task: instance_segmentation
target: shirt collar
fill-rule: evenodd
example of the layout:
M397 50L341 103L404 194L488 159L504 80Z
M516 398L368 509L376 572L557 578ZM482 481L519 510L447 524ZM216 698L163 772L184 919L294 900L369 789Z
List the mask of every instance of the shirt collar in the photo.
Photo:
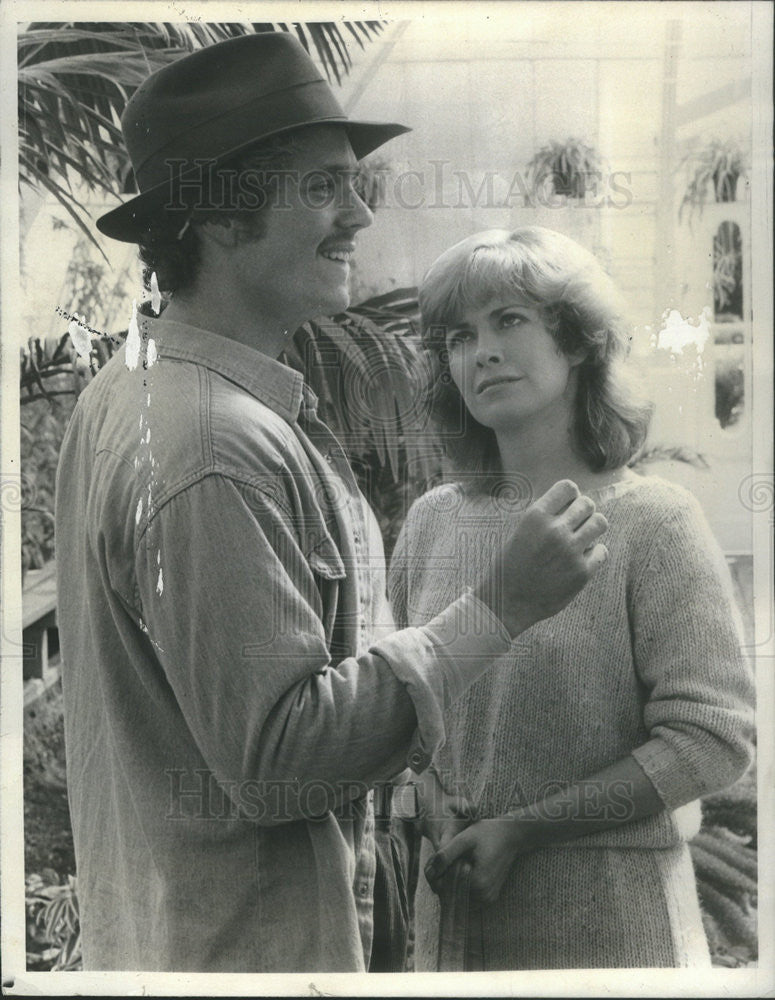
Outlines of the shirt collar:
M227 378L247 391L290 423L297 421L302 403L314 409L318 399L305 384L301 374L282 363L246 345L215 333L172 320L137 316L144 340L153 338L159 361L166 357L199 364Z

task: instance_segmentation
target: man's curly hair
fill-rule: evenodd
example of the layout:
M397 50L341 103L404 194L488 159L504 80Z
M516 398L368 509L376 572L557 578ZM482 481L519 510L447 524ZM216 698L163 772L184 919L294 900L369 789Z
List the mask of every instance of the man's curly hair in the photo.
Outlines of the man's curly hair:
M196 278L201 259L199 225L214 218L241 218L247 222L251 238L258 239L263 234L266 206L247 208L228 200L227 207L222 207L222 199L207 199L208 190L203 187L184 201L182 192L178 195L186 207L173 213L161 210L149 224L139 246L139 256L143 266L143 283L146 290L151 292L151 280L154 273L161 295L168 298L176 292L191 286ZM219 190L231 190L249 172L257 182L249 187L255 197L271 185L272 174L287 168L296 148L294 138L299 129L251 145L217 167L208 178L208 185L220 184ZM212 207L206 207L208 200L212 201Z

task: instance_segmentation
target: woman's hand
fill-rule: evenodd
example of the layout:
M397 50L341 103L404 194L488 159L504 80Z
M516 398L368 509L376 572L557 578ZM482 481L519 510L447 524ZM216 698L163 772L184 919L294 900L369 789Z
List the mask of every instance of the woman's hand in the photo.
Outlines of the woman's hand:
M445 814L425 815L420 817L419 824L420 833L430 841L436 851L446 846L461 832L473 822L473 816L467 810L465 802L455 797L448 797L444 806Z
M418 826L421 834L430 841L436 851L445 846L475 819L475 811L463 796L449 794L444 788L433 770L429 769L421 775L416 784L419 811Z
M470 861L472 868L470 885L476 904L491 904L497 900L507 875L516 857L531 849L529 830L525 823L508 816L496 818L481 820L469 826L438 850L426 865L425 874L431 888L439 894L443 889L444 877L450 866L460 858Z
M591 776L528 806L521 806L498 818L482 820L469 826L440 848L425 868L426 877L436 893L443 891L444 873L455 860L464 857L472 863L471 885L476 901L489 904L497 899L509 869L517 856L538 847L544 847L613 828L660 812L665 806L652 783L635 758L630 755L619 760Z

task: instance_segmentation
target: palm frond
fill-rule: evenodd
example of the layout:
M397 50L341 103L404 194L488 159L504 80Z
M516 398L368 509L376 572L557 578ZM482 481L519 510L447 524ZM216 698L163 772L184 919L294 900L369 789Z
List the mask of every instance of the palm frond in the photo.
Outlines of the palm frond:
M85 232L90 223L71 186L76 178L90 190L108 191L118 196L135 192L130 162L121 140L120 116L133 93L146 76L187 52L248 33L292 29L285 23L237 23L34 22L18 34L18 98L20 133L20 182L53 193ZM336 22L294 23L292 28L308 52L313 48L328 77L340 82L353 65L341 26ZM381 21L343 23L363 49L363 39L372 40L384 29Z
M417 288L401 288L364 301L324 323L307 324L297 332L283 360L301 372L318 398L320 415L339 438L354 467L372 466L396 485L404 485L408 477L423 485L439 474L442 464L442 448L429 424L424 387L425 368L419 347Z
M419 339L419 315L418 294L416 286L392 290L379 296L375 296L356 305L351 306L348 312L371 320L388 332L415 339Z
M349 69L352 65L352 61L347 50L344 40L338 27L331 24L322 23L321 27L322 33L329 39L332 45L336 48L338 56L343 66Z
M364 47L363 42L360 36L356 30L354 25L349 23L345 25L356 42L362 50Z
M332 71L338 84L341 84L341 77L337 62L325 33L317 31L309 31L321 62L325 68L329 81L330 81Z

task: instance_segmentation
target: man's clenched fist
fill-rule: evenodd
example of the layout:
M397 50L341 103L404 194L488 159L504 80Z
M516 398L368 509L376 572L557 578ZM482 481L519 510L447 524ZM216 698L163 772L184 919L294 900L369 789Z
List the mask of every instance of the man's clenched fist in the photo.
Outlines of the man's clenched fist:
M514 534L494 560L489 574L475 591L476 595L496 613L513 637L540 620L551 617L567 605L608 558L607 548L598 540L607 527L606 518L595 510L595 503L588 497L580 494L578 487L571 480L561 480L555 484L527 510Z

